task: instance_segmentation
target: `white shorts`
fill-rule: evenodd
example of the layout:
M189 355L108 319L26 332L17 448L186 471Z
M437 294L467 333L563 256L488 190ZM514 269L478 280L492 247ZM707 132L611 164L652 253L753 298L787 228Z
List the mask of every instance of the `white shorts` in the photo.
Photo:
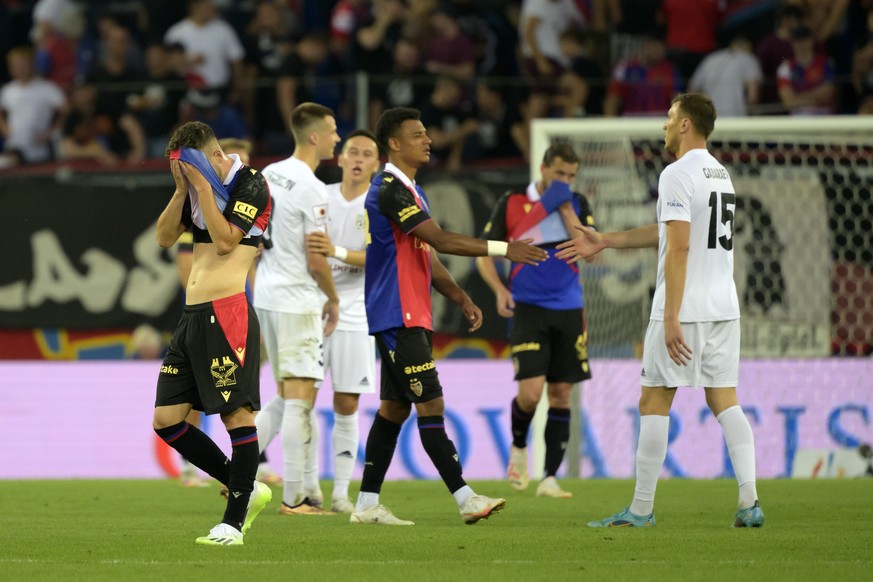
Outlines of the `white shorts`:
M376 381L375 370L375 339L365 331L347 331L335 330L324 342L325 367L330 371L332 388L336 392L362 394L375 392Z
M737 387L738 381L740 350L740 323L737 319L727 321L687 323L682 324L685 342L690 347L692 354L687 366L678 366L669 356L664 339L664 322L650 320L646 333L643 354L643 368L641 374L641 385L651 387Z
M323 349L323 326L320 314L299 314L279 312L262 309L256 309L262 332L264 343L275 379L277 383L286 378L310 378L321 380L324 376Z

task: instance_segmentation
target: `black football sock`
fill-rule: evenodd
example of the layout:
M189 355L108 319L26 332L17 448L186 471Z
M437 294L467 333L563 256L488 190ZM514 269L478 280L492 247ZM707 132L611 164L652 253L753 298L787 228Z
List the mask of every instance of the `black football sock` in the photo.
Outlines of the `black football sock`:
M365 464L360 491L379 494L386 474L390 466L402 426L386 419L377 412L367 440L365 452Z
M547 420L544 433L546 448L545 459L545 470L547 478L555 476L563 460L570 434L570 417L571 413L569 409L557 408L549 408Z
M230 466L228 488L228 501L222 523L228 524L241 531L246 515L247 506L253 489L258 463L258 439L256 427L252 426L247 426L228 430L233 451Z
M534 416L534 412L529 413L522 410L518 405L517 398L513 398L511 405L511 427L513 439L513 445L517 448L526 448L527 444L527 439L530 425Z
M190 462L221 483L227 485L229 480L230 462L221 450L206 434L184 421L175 425L155 430L158 436Z
M466 485L462 475L462 469L455 446L445 433L444 416L418 417L418 425L421 442L425 450L451 493L455 492Z

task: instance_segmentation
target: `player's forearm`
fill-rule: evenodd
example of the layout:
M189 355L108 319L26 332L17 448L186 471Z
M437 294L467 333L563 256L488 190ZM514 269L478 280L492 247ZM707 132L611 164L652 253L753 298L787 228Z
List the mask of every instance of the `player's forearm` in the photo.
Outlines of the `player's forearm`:
M362 250L347 250L347 255L345 259L342 259L343 262L350 265L358 267L364 267L366 260L366 251Z
M478 257L476 260L476 265L480 275L483 280L496 295L501 291L505 290L506 288L497 271L495 261L492 257Z
M447 254L476 257L488 255L488 247L486 241L453 232L440 230L431 240L426 240L437 252Z
M688 248L668 248L665 257L665 299L664 316L665 320L678 320L681 306L684 294L684 290L686 279Z
M318 287L331 302L338 302L339 298L335 287L330 268L325 256L319 253L307 252L307 269L310 275L315 281Z
M198 191L197 195L200 202L200 206L207 229L219 255L224 255L230 253L239 241L241 237L238 229L230 225L218 208L212 189L208 191Z
M582 224L573 206L572 202L564 202L559 206L558 211L567 232L568 233L574 233L578 232L576 228L577 226L581 226Z
M159 217L156 224L156 239L158 244L163 248L168 248L175 244L179 237L186 230L181 220L186 194L176 191L162 213Z
M605 244L605 248L624 249L658 247L658 224L652 224L625 231L608 233L604 233L602 239Z

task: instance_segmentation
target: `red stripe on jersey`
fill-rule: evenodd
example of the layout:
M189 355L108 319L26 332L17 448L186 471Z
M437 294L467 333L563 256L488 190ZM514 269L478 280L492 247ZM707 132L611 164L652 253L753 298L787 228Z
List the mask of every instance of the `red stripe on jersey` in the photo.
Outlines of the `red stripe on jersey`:
M248 306L245 292L211 302L217 320L222 329L231 349L239 361L240 365L244 365L248 332Z
M258 217L255 222L253 226L257 228L261 229L262 233L266 231L271 213L272 200L268 195L268 202L266 207L262 213Z
M403 321L405 327L422 327L429 330L433 330L433 322L431 298L431 264L430 249L428 244L412 234L406 235L393 221L391 225L395 242L398 288Z

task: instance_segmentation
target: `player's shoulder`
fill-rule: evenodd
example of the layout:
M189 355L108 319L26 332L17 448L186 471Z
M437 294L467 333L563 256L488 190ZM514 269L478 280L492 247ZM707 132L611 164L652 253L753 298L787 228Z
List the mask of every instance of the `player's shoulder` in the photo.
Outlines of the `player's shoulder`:
M374 185L378 184L378 191L380 195L388 195L400 193L408 193L408 190L402 180L397 176L390 172L383 170L376 178L374 181Z

